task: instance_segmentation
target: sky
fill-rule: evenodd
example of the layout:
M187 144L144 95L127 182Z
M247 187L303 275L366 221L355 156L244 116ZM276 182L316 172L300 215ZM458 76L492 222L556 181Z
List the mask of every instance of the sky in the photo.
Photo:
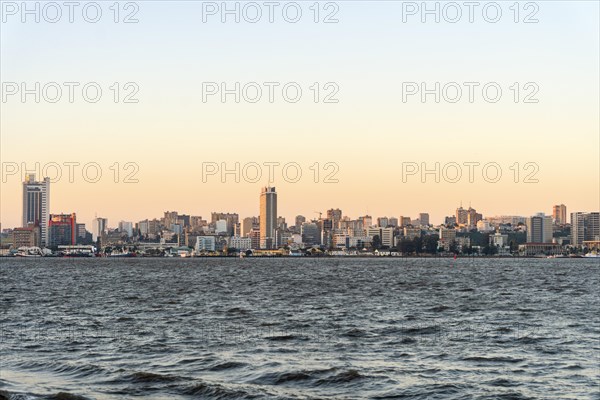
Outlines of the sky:
M118 17L113 2L80 2L69 23L69 10L59 1L60 19L55 8L39 2L39 21L23 11L21 2L3 2L0 30L0 71L2 86L0 109L0 156L2 163L0 218L3 229L20 225L22 209L22 172L39 168L54 178L59 165L61 174L51 186L51 213L77 213L78 221L90 224L95 215L109 218L109 225L161 216L167 209L209 218L212 211L239 213L241 217L258 215L260 187L270 184L278 189L278 212L292 223L296 214L314 217L330 208L341 208L345 216L412 216L429 211L432 223L440 223L460 205L471 205L486 216L550 213L554 204L567 204L567 212L600 210L599 4L595 1L556 1L479 3L469 23L469 9L459 1L461 18L447 2L439 2L439 23L433 14L422 15L421 2L367 1L301 2L277 2L271 24L265 2L228 2L226 7L241 9L238 23L232 14L222 14L222 2L178 1L118 2ZM221 98L221 82L231 91L239 81L239 103L233 93ZM239 183L235 174L220 175L223 166L232 171L239 162ZM263 163L277 163L273 181L267 182L269 167ZM468 176L470 163L476 163L472 183ZM439 174L420 175L423 169L435 171L437 162ZM269 87L263 83L272 81L273 101L269 101ZM253 179L258 164L263 178ZM435 102L436 81L439 85L439 102ZM69 163L74 166L73 179L69 179ZM255 103L257 85L263 96ZM207 175L215 165L220 169L215 175ZM463 94L455 103L457 86ZM69 101L69 87L73 87L73 102ZM96 87L103 91L95 103ZM469 101L469 87L473 87L473 101ZM303 92L294 103L297 87ZM58 85L63 95L55 101ZM430 90L423 100L421 89ZM23 88L33 92L22 97Z

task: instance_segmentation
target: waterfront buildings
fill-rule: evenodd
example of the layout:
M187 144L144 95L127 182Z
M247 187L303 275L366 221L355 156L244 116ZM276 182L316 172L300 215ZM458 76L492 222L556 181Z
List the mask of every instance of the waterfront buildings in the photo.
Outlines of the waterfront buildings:
M21 247L38 247L39 241L39 227L30 227L28 228L14 228L12 232L13 247L17 249Z
M216 238L213 236L198 236L196 239L196 244L195 248L196 252L214 252L216 249Z
M49 246L48 229L50 205L50 179L45 177L43 181L36 181L36 174L28 174L23 184L23 200L22 223L22 227L39 227L40 233L37 245L44 246Z
M366 235L372 239L376 236L378 236L383 247L394 247L394 228L369 227L365 229Z
M51 214L48 229L48 233L49 237L48 244L49 247L56 247L60 245L75 245L77 240L76 237L76 213L70 214Z
M600 241L600 212L575 212L571 214L571 244L575 246L582 246L585 241Z
M233 236L229 239L229 247L232 248L244 251L252 248L252 242L251 238L247 237Z
M275 232L277 221L277 195L275 187L264 187L261 192L260 197L260 248L265 249L272 249L275 241Z
M527 243L552 243L552 216L547 216L543 213L539 213L531 217L527 218L526 222L527 232Z

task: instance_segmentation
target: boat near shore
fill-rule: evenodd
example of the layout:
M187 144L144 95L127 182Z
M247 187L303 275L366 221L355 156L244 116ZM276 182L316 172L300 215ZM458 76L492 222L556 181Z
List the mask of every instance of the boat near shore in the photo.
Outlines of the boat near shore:
M42 249L39 247L34 246L30 247L26 247L24 246L18 248L16 253L15 254L16 257L43 257L48 255L51 254L51 253L52 252L47 249Z

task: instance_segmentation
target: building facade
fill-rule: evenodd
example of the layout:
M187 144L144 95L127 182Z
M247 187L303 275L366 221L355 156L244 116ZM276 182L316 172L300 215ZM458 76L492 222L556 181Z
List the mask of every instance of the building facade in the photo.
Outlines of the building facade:
M261 249L271 249L275 241L275 232L277 221L277 195L275 187L264 187L261 192L260 197L260 233Z
M49 204L50 194L50 179L46 178L42 181L36 181L35 174L28 174L23 185L23 204L22 227L39 227L40 233L37 246L45 246L49 245L48 230L50 203Z
M575 212L571 214L571 244L574 246L582 246L584 241L595 241L600 240L600 212Z
M547 216L543 213L539 213L534 216L527 218L526 222L527 234L527 243L552 243L552 216Z

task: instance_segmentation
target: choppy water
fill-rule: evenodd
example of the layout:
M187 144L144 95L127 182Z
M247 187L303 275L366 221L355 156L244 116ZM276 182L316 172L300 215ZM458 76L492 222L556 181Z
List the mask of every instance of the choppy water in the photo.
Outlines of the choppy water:
M600 399L600 266L597 260L562 260L340 259L1 259L0 264L1 287L0 398L21 393L28 397L113 399L131 397L170 398L318 398L513 399L542 398Z

